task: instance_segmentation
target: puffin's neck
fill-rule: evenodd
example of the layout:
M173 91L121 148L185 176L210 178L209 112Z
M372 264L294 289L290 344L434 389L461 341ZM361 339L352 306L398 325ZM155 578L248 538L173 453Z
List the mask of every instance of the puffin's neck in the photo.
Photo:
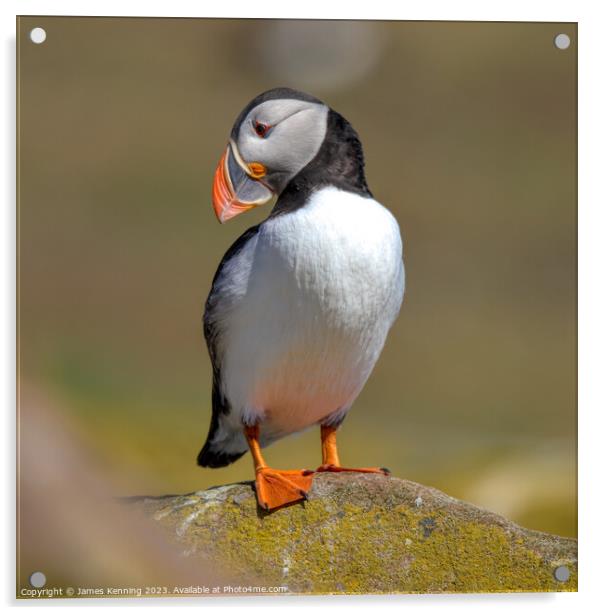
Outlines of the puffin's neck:
M294 210L306 203L311 193L325 186L334 186L343 190L369 197L372 196L365 179L363 149L357 134L349 122L339 114L331 109L328 115L326 135L318 153L298 174L291 179L280 195L272 213L274 215Z

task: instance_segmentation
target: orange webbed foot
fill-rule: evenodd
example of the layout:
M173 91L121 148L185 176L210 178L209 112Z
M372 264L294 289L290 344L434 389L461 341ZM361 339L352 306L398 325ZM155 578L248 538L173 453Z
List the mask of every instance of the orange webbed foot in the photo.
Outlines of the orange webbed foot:
M390 469L382 467L380 468L375 467L357 468L352 468L344 467L334 464L323 464L316 469L316 472L347 472L370 473L375 473L382 474L386 476L390 475Z
M314 471L308 470L278 470L265 466L256 469L256 492L259 505L266 510L273 510L287 504L305 500L312 484Z

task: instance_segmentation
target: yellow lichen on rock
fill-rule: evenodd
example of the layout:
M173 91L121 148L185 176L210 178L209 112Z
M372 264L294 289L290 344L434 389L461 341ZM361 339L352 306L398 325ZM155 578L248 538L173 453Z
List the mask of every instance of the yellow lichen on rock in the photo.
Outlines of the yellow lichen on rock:
M188 495L144 500L144 507L183 544L187 554L211 559L219 566L266 585L283 586L296 593L498 592L519 591L575 591L577 587L576 541L521 528L497 515L450 497L434 489L403 480L375 475L317 475L308 502L267 513L258 509L251 484L230 485ZM553 575L558 566L566 566L571 574L563 583Z

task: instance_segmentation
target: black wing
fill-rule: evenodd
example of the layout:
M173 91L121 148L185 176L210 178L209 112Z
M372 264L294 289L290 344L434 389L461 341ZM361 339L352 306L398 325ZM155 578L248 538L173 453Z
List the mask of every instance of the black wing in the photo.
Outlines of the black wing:
M221 358L218 351L219 329L215 324L215 314L220 308L219 280L225 265L240 252L246 243L257 234L260 225L256 225L243 233L226 252L220 263L213 279L211 290L206 301L203 322L205 339L212 365L213 373L212 398L212 415L209 430L206 441L197 458L198 465L205 467L217 468L226 466L235 461L243 455L245 451L238 453L229 453L220 449L218 445L214 445L212 441L219 426L219 420L222 415L227 415L231 409L230 404L221 387L220 370Z

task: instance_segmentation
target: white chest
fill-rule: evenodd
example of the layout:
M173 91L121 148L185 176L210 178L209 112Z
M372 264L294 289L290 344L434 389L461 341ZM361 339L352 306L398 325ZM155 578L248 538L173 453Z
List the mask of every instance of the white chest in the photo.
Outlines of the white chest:
M237 297L225 323L223 381L232 406L244 413L257 413L277 432L297 430L351 404L362 388L380 353L388 331L399 310L404 288L401 240L397 223L389 212L373 200L328 187L314 194L309 202L297 211L269 219L240 255L239 274Z

